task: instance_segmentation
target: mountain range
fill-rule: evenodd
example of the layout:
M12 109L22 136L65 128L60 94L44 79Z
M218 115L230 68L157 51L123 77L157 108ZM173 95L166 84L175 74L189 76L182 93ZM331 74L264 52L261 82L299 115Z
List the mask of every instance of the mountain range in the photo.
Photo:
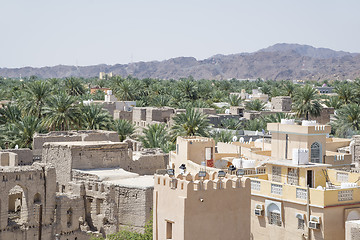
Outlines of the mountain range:
M198 60L193 57L179 57L161 61L138 62L134 63L109 65L103 64L88 66L73 66L59 65L51 67L45 67L35 68L31 67L15 68L0 68L0 76L5 77L26 77L34 75L40 78L63 78L72 76L81 77L93 77L98 76L100 72L111 73L125 77L129 75L139 78L177 79L185 77L192 76L196 79L253 79L257 78L279 80L296 79L311 80L340 79L338 80L353 79L360 77L360 54L341 51L336 51L325 48L317 48L307 45L280 43L252 53L243 53L227 55L223 55L219 54L203 60Z

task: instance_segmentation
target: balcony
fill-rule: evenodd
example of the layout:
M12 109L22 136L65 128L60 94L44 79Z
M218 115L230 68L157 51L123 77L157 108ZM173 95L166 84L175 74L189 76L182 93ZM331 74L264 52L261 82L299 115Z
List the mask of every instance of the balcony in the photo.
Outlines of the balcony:
M253 175L251 178L251 191L252 195L257 195L281 200L285 201L296 202L300 204L307 204L307 189L303 187L270 181L268 180L264 180L262 175L258 178L253 178L257 175ZM355 197L360 195L360 187L355 187L353 188L346 188L324 189L320 189L310 188L310 205L317 206L321 206L321 207L347 204L351 204L360 202L360 199Z

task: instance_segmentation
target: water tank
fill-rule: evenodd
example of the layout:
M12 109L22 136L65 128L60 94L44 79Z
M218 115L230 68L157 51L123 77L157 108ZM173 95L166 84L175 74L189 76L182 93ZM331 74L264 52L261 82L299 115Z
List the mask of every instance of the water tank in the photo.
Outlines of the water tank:
M309 150L307 149L293 149L292 156L292 163L295 164L299 165L308 164L309 162Z
M302 126L316 126L317 124L316 120L310 120L312 121L308 120L303 120L302 122Z
M281 124L294 125L295 123L295 119L281 119Z
M234 158L232 161L232 165L237 168L237 169L242 168L242 159L240 158Z
M244 169L249 168L255 168L256 162L255 160L243 160L242 164Z

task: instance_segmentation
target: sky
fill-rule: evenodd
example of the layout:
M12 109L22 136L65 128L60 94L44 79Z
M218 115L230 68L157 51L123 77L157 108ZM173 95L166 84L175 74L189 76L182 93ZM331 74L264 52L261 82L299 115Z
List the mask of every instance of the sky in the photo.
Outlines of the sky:
M358 12L360 8L360 0L247 0L88 0L0 0L0 68L6 67L13 68L29 66L36 67L61 65L76 65L81 66L101 64L122 64L141 61L159 61L175 57L191 56L201 60L217 54L232 54L244 52L253 52L277 43L297 43L352 52L360 52L360 20Z

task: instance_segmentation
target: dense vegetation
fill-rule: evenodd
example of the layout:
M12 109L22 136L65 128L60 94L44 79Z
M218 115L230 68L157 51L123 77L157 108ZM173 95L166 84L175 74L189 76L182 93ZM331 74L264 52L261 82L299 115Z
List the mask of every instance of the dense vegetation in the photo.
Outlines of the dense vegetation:
M173 149L176 136L185 135L191 135L212 136L218 140L229 141L230 133L211 131L207 118L192 108L215 107L219 113L225 113L225 108L217 108L213 103L220 102L227 102L233 106L243 105L250 110L263 110L266 106L261 102L256 100L245 103L239 97L228 94L232 92L240 92L243 88L248 93L257 88L271 97L280 96L290 96L293 100L293 108L297 113L296 117L300 119L307 119L311 116L318 116L324 104L337 110L336 120L332 123L333 133L337 136L347 137L360 132L360 79L350 82L331 81L315 82L307 82L302 85L294 84L290 81L239 81L234 79L221 81L211 80L195 80L190 77L180 80L136 79L131 77L123 78L115 76L107 80L74 78L58 79L39 79L32 77L25 79L8 79L0 78L0 100L8 100L0 111L0 147L31 147L32 137L35 132L45 132L57 130L98 129L114 130L119 132L121 142L128 136L134 136L138 131L134 125L125 120L114 121L107 111L103 109L97 103L84 104L82 100L104 100L104 92L100 91L90 95L89 86L110 87L118 100L135 100L138 106L167 106L189 110L185 113L179 115L174 119L175 125L169 130L166 125L158 125L145 129L140 139L147 147L159 147L166 151ZM277 121L284 117L290 117L283 114L276 114L245 122L241 122L234 120L227 120L222 123L224 129L237 130L243 129L258 130L266 129L266 123ZM333 86L338 95L330 97L318 94L312 86L320 86L325 83L329 86Z

